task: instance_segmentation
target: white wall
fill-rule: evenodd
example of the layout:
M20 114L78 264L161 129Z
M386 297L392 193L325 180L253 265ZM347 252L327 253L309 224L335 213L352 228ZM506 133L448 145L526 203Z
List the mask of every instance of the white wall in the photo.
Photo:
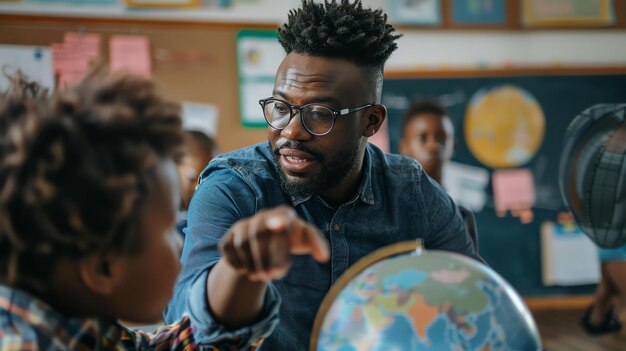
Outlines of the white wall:
M559 65L566 66L594 65L626 66L626 30L586 30L502 31L459 31L413 30L401 32L405 35L399 40L399 48L388 61L387 70L400 70L426 68L450 68L454 67L475 68L480 66L499 67L510 65L531 66Z

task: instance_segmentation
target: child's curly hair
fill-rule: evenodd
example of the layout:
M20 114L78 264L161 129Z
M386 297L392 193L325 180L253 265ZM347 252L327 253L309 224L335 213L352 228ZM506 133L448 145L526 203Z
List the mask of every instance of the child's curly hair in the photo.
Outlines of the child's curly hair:
M11 88L0 96L0 279L12 285L41 286L60 258L76 259L92 253L103 253L108 251L131 252L139 247L139 213L152 186L156 161L165 158L176 158L182 141L180 109L178 104L165 100L156 93L153 83L142 78L127 76L107 77L102 69L93 70L77 87L50 98L36 83L27 82L20 73L11 78Z

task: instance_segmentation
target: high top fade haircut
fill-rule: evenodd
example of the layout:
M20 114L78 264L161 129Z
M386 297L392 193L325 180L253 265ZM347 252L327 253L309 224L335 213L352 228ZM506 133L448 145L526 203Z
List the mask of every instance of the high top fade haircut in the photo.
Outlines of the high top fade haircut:
M382 75L385 62L397 48L397 39L401 36L394 34L395 30L387 21L387 15L380 9L364 9L361 0L351 2L347 0L336 1L336 0L317 3L311 0L303 0L300 8L291 10L288 16L288 20L279 31L279 41L288 54L293 52L305 55L345 59L360 66L374 68L376 83L382 83ZM381 87L377 90L382 89L382 84L376 84Z
M19 73L11 78L11 88L0 96L0 281L31 290L45 290L51 271L60 259L78 259L87 255L108 252L133 253L141 247L140 220L145 201L154 188L156 180L156 167L161 160L179 158L182 136L179 105L165 100L156 93L153 83L142 78L127 76L108 76L102 69L94 71L76 87L51 97L36 84L29 82Z

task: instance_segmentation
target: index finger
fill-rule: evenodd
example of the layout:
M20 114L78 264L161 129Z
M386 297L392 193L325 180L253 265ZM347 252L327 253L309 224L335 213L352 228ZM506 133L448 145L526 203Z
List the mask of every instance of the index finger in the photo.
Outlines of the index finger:
M291 233L292 242L291 253L296 255L309 254L318 262L326 262L330 257L330 249L327 240L322 235L314 226L310 225L303 221L299 220L293 225L293 232Z

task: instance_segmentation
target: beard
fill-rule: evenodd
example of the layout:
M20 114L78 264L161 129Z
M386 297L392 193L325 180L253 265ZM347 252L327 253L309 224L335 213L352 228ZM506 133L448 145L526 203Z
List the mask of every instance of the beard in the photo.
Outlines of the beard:
M326 157L319 151L310 149L301 142L289 140L272 150L275 168L280 180L280 186L283 192L289 196L293 196L301 198L316 195L322 195L332 190L345 180L348 175L353 171L357 163L359 147L358 141L351 144L344 152L336 153L331 157ZM283 148L288 148L301 151L306 152L315 157L316 161L320 163L321 168L318 174L295 181L289 179L281 169L279 161L280 155L279 150Z

